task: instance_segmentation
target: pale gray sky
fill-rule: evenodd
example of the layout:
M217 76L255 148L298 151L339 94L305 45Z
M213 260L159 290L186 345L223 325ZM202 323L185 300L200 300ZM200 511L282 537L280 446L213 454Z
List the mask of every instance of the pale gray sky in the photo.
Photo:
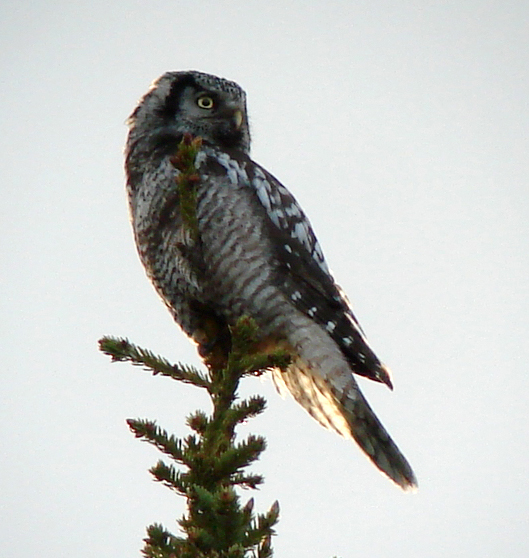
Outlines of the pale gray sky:
M269 410L248 428L267 437L270 449L253 469L266 475L266 485L255 497L261 512L278 498L282 511L275 546L277 558L386 557L425 558L526 557L529 531L529 373L529 4L524 1L256 1L18 1L0 5L1 219L0 323L2 367L0 494L1 558L139 556L146 525L157 521L176 531L175 519L183 513L183 501L153 481L146 470L160 458L154 449L135 440L124 423L127 417L151 418L182 436L184 415L207 402L200 393L125 365L112 365L97 351L96 340L104 334L122 335L176 360L199 364L194 350L157 299L137 259L128 220L122 165L126 118L154 78L167 70L198 69L238 81L247 91L254 135L253 156L294 192L310 218L337 279L348 294L374 348L393 370L396 391L361 382L371 403L416 470L421 488L416 495L405 495L379 474L354 445L321 428L291 399L281 400L268 380L245 381L244 393L262 392L269 400Z

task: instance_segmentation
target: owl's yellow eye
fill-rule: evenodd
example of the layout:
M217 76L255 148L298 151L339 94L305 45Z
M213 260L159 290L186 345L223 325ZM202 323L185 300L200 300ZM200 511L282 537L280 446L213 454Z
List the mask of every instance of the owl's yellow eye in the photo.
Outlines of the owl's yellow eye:
M212 109L214 106L214 101L211 97L207 96L202 96L197 99L197 104L200 108L205 109Z

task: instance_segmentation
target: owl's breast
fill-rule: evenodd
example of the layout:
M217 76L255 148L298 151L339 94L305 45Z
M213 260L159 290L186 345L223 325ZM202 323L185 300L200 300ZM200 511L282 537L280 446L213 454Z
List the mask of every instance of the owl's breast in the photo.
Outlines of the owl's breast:
M270 326L269 311L272 306L286 302L277 284L276 277L276 258L264 214L264 209L257 197L248 177L250 160L246 158L237 159L224 152L211 149L202 151L197 158L200 181L197 191L197 218L204 271L205 294L233 321L244 314L254 318L261 327Z
M183 222L180 205L180 196L176 180L178 173L167 158L153 173L144 175L141 187L137 188L130 204L131 216L139 255L147 273L158 292L170 307L176 299L183 296L201 299L203 287L200 274L202 260L200 246Z

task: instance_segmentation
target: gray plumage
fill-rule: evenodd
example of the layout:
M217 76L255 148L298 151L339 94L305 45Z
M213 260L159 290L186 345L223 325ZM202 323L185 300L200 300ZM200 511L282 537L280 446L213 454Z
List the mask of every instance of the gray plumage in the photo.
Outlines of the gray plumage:
M245 93L236 83L195 71L167 73L160 77L141 100L129 120L130 131L126 148L127 186L135 238L141 260L157 291L184 332L197 342L202 356L211 351L215 345L229 348L229 325L244 315L251 316L260 328L263 348L285 347L293 358L287 372L273 371L273 377L278 388L287 390L320 423L346 437L353 437L376 466L404 489L415 488L416 481L411 468L370 408L358 387L354 374L359 374L392 387L389 372L370 348L345 296L335 283L307 218L289 191L274 177L249 157L250 140ZM184 133L202 137L203 142L195 162L199 175L196 210L198 238L194 239L182 222L180 200L175 180L178 174L173 158Z

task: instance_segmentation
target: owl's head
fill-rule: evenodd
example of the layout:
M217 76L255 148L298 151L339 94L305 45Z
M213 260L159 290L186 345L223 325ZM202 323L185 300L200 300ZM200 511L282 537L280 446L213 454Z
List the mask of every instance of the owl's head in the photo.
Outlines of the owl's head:
M181 72L169 72L163 75L154 82L149 91L140 101L128 121L130 129L129 142L147 136L156 141L158 145L165 140L169 143L186 132L202 137L205 141L223 149L236 149L249 153L250 143L250 135L246 107L246 94L236 83L211 75L195 71L183 71Z

